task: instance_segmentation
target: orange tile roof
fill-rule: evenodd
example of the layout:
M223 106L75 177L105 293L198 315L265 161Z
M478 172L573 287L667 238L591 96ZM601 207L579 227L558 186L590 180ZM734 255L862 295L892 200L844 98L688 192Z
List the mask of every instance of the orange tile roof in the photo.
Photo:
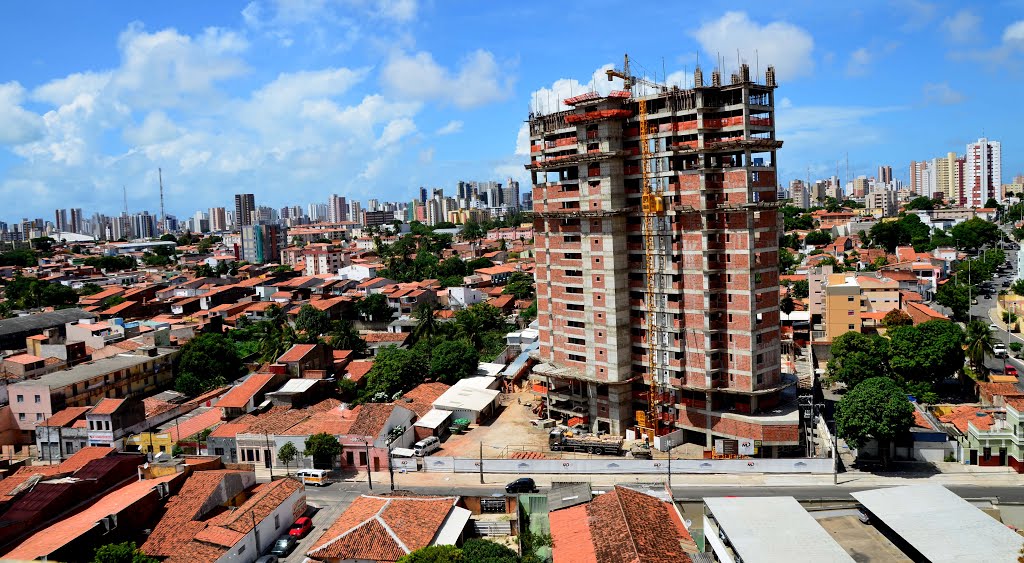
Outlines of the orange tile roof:
M275 374L252 374L244 382L234 387L218 401L217 407L228 408L244 408L256 393L267 385L268 382L275 378Z
M968 423L972 424L979 430L988 430L992 425L994 421L992 414L975 405L962 405L953 407L949 412L938 417L939 421L951 424L964 434L968 433Z
M95 405L89 414L94 415L109 415L114 413L124 403L124 399L103 398Z
M19 354L10 356L4 359L5 361L17 364L24 365L40 362L44 362L45 358L29 354Z
M6 560L31 560L43 558L92 530L100 520L111 514L117 514L149 495L154 493L153 488L157 485L178 478L176 473L153 479L135 481L115 491L92 503L82 511L77 513L35 533L3 556Z
M282 434L292 436L309 436L320 433L325 433L337 436L348 434L348 432L362 406L358 406L353 409L345 409L337 408L315 416L311 416L287 430Z
M549 517L550 528L552 532L552 552L553 560L558 562L587 563L597 563L594 543L588 521L587 508L586 503L568 508L550 512Z
M176 404L149 397L143 399L143 402L145 410L145 416L149 418L172 409L178 406Z
M364 359L362 360L354 360L349 363L346 369L346 373L345 377L356 383L362 380L372 368L374 360Z
M362 335L363 340L368 343L393 342L402 343L409 337L408 333L376 332L371 332L366 334Z
M390 403L364 403L361 407L358 413L355 421L350 427L348 433L355 436L365 436L376 437L380 435L384 427L397 405Z
M37 426L66 427L83 417L88 412L93 408L91 407L68 407L52 415L52 416L38 424Z
M572 541L582 539L583 534L577 523L569 522L564 536L556 524L565 525L568 518L560 516L555 518L556 511L551 514L551 532L555 550L563 550L570 553L579 552L581 557L580 561L595 561L599 563L635 562L654 563L688 563L692 561L688 554L682 549L683 544L692 545L693 541L674 507L652 496L616 485L614 491L601 495L584 506L592 543L593 559L584 545L574 549ZM576 506L565 510L574 511L570 516L583 516Z
M276 360L280 363L297 362L316 348L316 344L295 344L281 356Z
M171 440L175 442L180 441L199 433L208 428L213 428L221 424L221 410L212 408L207 411L191 417L171 427L169 432Z
M433 408L432 403L451 387L449 385L439 382L430 382L420 384L403 395L403 397L399 400L399 404L413 411L420 417L424 416Z
M319 559L344 560L367 560L385 562L393 562L412 551L429 545L443 525L456 503L458 497L411 497L386 495L378 496L362 495L354 501L322 535L307 552L307 556Z

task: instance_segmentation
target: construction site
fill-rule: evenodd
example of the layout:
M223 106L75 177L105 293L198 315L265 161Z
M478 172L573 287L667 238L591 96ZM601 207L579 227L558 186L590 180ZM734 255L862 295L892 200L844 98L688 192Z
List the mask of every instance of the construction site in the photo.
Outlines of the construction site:
M621 81L621 88L604 94L593 91L563 100L569 109L546 114L530 113L529 124L533 193L540 345L531 379L542 395L547 417L596 433L651 438L660 449L691 442L720 453L774 458L800 446L800 428L794 378L781 371L778 251L780 224L777 197L776 155L783 142L775 137L775 70L770 65L761 81L742 63L725 83L716 68L708 85L699 66L693 73L694 89L670 87L632 75L628 55L622 68L607 71L609 81Z

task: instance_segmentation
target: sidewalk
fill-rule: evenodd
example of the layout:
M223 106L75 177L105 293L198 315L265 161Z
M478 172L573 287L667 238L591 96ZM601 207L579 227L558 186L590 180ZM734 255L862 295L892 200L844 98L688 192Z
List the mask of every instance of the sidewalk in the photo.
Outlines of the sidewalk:
M838 486L859 487L857 488L914 484L925 482L948 485L1001 486L1024 486L1024 476L1007 467L987 467L969 466L949 463L944 465L956 466L958 470L941 473L891 473L883 475L853 471L838 474ZM780 487L833 487L833 474L697 474L672 472L672 487L712 487L716 486L749 487L775 486ZM487 473L483 474L484 484L480 485L480 475L476 473L419 472L395 474L396 483L403 487L477 487L498 488L524 475ZM539 487L550 486L552 482L584 482L600 487L610 487L616 484L662 482L667 475L644 474L537 474L532 476ZM387 471L372 473L373 483L390 482ZM365 483L367 474L363 473L344 481Z

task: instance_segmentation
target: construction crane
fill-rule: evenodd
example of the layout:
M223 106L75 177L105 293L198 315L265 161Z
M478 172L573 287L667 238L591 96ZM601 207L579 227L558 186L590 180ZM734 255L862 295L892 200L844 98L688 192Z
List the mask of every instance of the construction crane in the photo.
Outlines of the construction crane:
M662 372L662 361L657 346L665 332L658 318L656 294L659 264L655 264L656 242L662 230L662 223L659 219L665 212L663 196L660 188L654 186L651 168L650 130L647 120L646 98L637 96L640 141L641 179L641 203L646 279L646 322L648 371L650 378L647 417L638 417L638 426L652 438L659 433L660 414L659 409L661 389L668 382L661 382ZM624 83L624 89L632 94L633 85L640 84L652 87L664 92L668 87L631 75L628 53L624 58L623 70L611 69L605 71L609 81L619 77Z

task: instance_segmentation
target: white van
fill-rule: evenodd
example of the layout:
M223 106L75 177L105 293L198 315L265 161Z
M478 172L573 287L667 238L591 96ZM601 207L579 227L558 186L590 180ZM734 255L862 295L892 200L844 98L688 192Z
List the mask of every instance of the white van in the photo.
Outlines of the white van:
M330 482L327 470L319 469L303 469L296 473L297 478L305 485L325 486Z
M428 455L432 453L440 448L440 442L438 438L433 436L431 436L419 441L414 444L413 449L415 455L420 457Z

